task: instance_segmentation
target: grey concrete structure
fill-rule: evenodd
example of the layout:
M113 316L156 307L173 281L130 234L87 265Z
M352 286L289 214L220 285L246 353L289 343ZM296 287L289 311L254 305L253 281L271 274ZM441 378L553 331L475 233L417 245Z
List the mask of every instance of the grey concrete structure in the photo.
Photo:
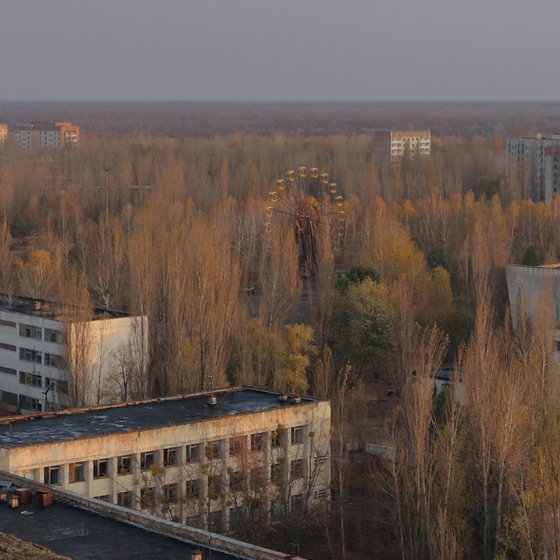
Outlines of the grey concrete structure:
M543 200L550 201L556 193L552 181L553 174L549 174L549 180L547 184L546 164L554 165L549 148L560 146L560 133L546 134L538 133L533 136L506 138L506 170L510 187L516 191L524 198L531 198L538 201Z
M16 145L21 149L25 151L30 151L36 149L57 149L75 147L79 145L80 135L80 127L68 121L49 121L47 122L10 126L9 131L13 138Z
M557 327L560 323L560 264L537 266L506 265L506 276L511 314L514 328L518 326L525 315L530 321L537 321L542 314L548 314L554 325L554 332L550 334L556 342L556 361L560 363L560 331Z
M283 396L271 391L249 388L239 388L195 395L0 419L0 470L63 488L82 495L157 514L194 526L221 531L243 521L247 502L260 504L262 520L279 517L292 509L319 503L328 498L330 483L330 402L305 397Z

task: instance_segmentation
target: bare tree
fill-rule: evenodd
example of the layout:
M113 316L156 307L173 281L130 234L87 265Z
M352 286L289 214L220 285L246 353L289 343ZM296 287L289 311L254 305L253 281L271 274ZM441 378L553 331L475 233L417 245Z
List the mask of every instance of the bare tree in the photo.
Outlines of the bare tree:
M282 223L273 223L271 227L270 246L263 257L260 271L262 295L260 313L269 329L278 324L289 322L292 317L298 301L301 290L301 281L299 277L298 251L293 233L290 227Z
M418 327L415 335L416 367L404 386L402 404L395 408L388 427L392 450L387 459L387 467L392 476L395 516L398 534L400 558L407 560L426 558L432 531L433 514L435 509L433 496L435 471L434 439L432 433L435 423L433 413L434 373L439 368L447 347L447 338L435 328L423 330Z
M73 272L66 282L66 299L60 319L64 322L65 328L64 335L67 351L64 361L69 390L69 405L73 407L81 407L91 403L94 392L92 364L92 348L91 325L93 309L87 287L86 279L78 273Z

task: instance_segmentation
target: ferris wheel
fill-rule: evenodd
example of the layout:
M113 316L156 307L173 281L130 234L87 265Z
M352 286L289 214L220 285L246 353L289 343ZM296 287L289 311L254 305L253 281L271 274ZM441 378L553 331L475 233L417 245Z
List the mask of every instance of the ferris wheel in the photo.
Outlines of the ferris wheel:
M320 171L316 168L300 167L296 170L287 171L284 178L276 180L275 190L269 192L266 213L265 229L269 234L275 221L283 221L292 226L299 252L299 269L301 277L308 278L316 275L318 258L317 243L319 235L326 235L335 252L340 250L345 233L346 220L343 197L339 194L336 183L330 182L328 173Z

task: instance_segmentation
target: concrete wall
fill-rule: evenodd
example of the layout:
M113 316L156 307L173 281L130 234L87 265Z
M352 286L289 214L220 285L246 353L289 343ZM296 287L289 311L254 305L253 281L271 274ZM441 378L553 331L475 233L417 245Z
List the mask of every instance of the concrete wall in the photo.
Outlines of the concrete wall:
M148 355L148 322L146 317L121 317L117 318L98 319L84 325L88 332L88 356L90 383L88 404L108 403L122 400L119 385L123 360L135 361L139 369L144 373L147 367ZM77 329L85 328L83 324L72 325L70 345L74 351L79 351L76 333ZM128 400L131 395L125 396Z
M513 322L515 326L523 314L527 315L529 319L535 320L539 312L550 312L556 324L560 324L560 268L533 267L518 265L506 265L506 275L509 299Z
M560 332L558 328L560 324L560 268L535 267L518 265L506 265L506 275L509 301L514 329L518 327L519 323L525 315L531 322L537 321L541 317L552 320L556 327L550 335L556 343L555 361L560 364Z
M231 472L243 473L249 483L255 469L262 473L260 498L266 502L283 499L290 508L291 498L305 494L310 503L328 498L330 483L330 402L314 401L272 410L185 424L181 424L179 417L175 426L43 444L0 449L0 469L39 482L44 482L45 467L58 467L60 487L91 497L106 496L109 501L118 503L120 493L132 492L134 507L139 507L143 492L152 487L156 496L160 495L165 485L176 484L181 501L168 512L183 522L197 516L204 525L207 521L205 515L211 512L220 512L220 525L228 527L231 508L241 505L244 493L232 491L229 485ZM219 500L208 496L209 479L216 475L225 489ZM71 464L84 462L85 480L70 483ZM186 484L188 480L198 481L200 494L197 499L190 501L186 495ZM108 472L106 477L94 478L94 461L107 460ZM119 456L132 456L132 472L124 474L118 470ZM177 465L163 466L164 449L175 449L178 457ZM187 458L187 445L199 444L201 457L199 461L189 462ZM244 443L244 452L230 456L230 442L231 438L240 438ZM141 469L142 453L153 452L155 469ZM219 458L210 459L204 455L207 443L216 443L219 448ZM281 482L275 485L271 481L272 465L278 465L282 473ZM262 434L262 447L256 451L251 449L251 434ZM292 428L301 429L301 443L292 441ZM302 475L292 476L293 462L301 462ZM282 435L282 443L276 448L273 444L273 435L279 431ZM157 504L152 511L159 511Z

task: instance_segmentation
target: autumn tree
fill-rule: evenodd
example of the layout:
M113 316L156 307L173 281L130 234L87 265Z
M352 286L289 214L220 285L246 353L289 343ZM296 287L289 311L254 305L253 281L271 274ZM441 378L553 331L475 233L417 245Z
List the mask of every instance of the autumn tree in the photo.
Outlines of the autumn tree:
M269 329L278 324L283 324L291 320L300 296L302 284L299 275L299 253L291 227L283 223L274 223L271 227L269 239L269 247L265 247L265 253L262 258L260 273L262 294L261 298L260 313Z
M87 280L81 273L73 271L65 281L65 293L66 297L61 314L58 319L64 321L65 329L63 335L66 343L67 353L64 357L64 368L67 375L69 403L70 407L82 407L93 403L94 387L94 374L93 370L91 324L93 313L93 308L87 286Z
M17 275L19 290L24 295L41 299L45 299L53 298L56 294L61 281L61 263L47 251L42 249L38 249L33 251L27 260L18 259L16 262Z
M394 343L394 312L389 303L387 287L381 283L377 283L367 277L362 283L350 285L346 294L338 293L333 308L329 340L329 344L333 351L336 363L342 365L350 360L358 375L366 375L378 378L383 372Z
M402 404L396 406L390 417L388 429L391 449L386 460L389 476L390 491L393 497L393 512L398 538L400 559L418 559L427 558L433 532L434 513L436 512L434 495L435 467L435 439L433 434L436 424L434 416L433 387L433 374L440 366L445 353L447 341L445 335L435 328L427 330L418 327L415 331L413 341L415 352L415 367L403 388Z

